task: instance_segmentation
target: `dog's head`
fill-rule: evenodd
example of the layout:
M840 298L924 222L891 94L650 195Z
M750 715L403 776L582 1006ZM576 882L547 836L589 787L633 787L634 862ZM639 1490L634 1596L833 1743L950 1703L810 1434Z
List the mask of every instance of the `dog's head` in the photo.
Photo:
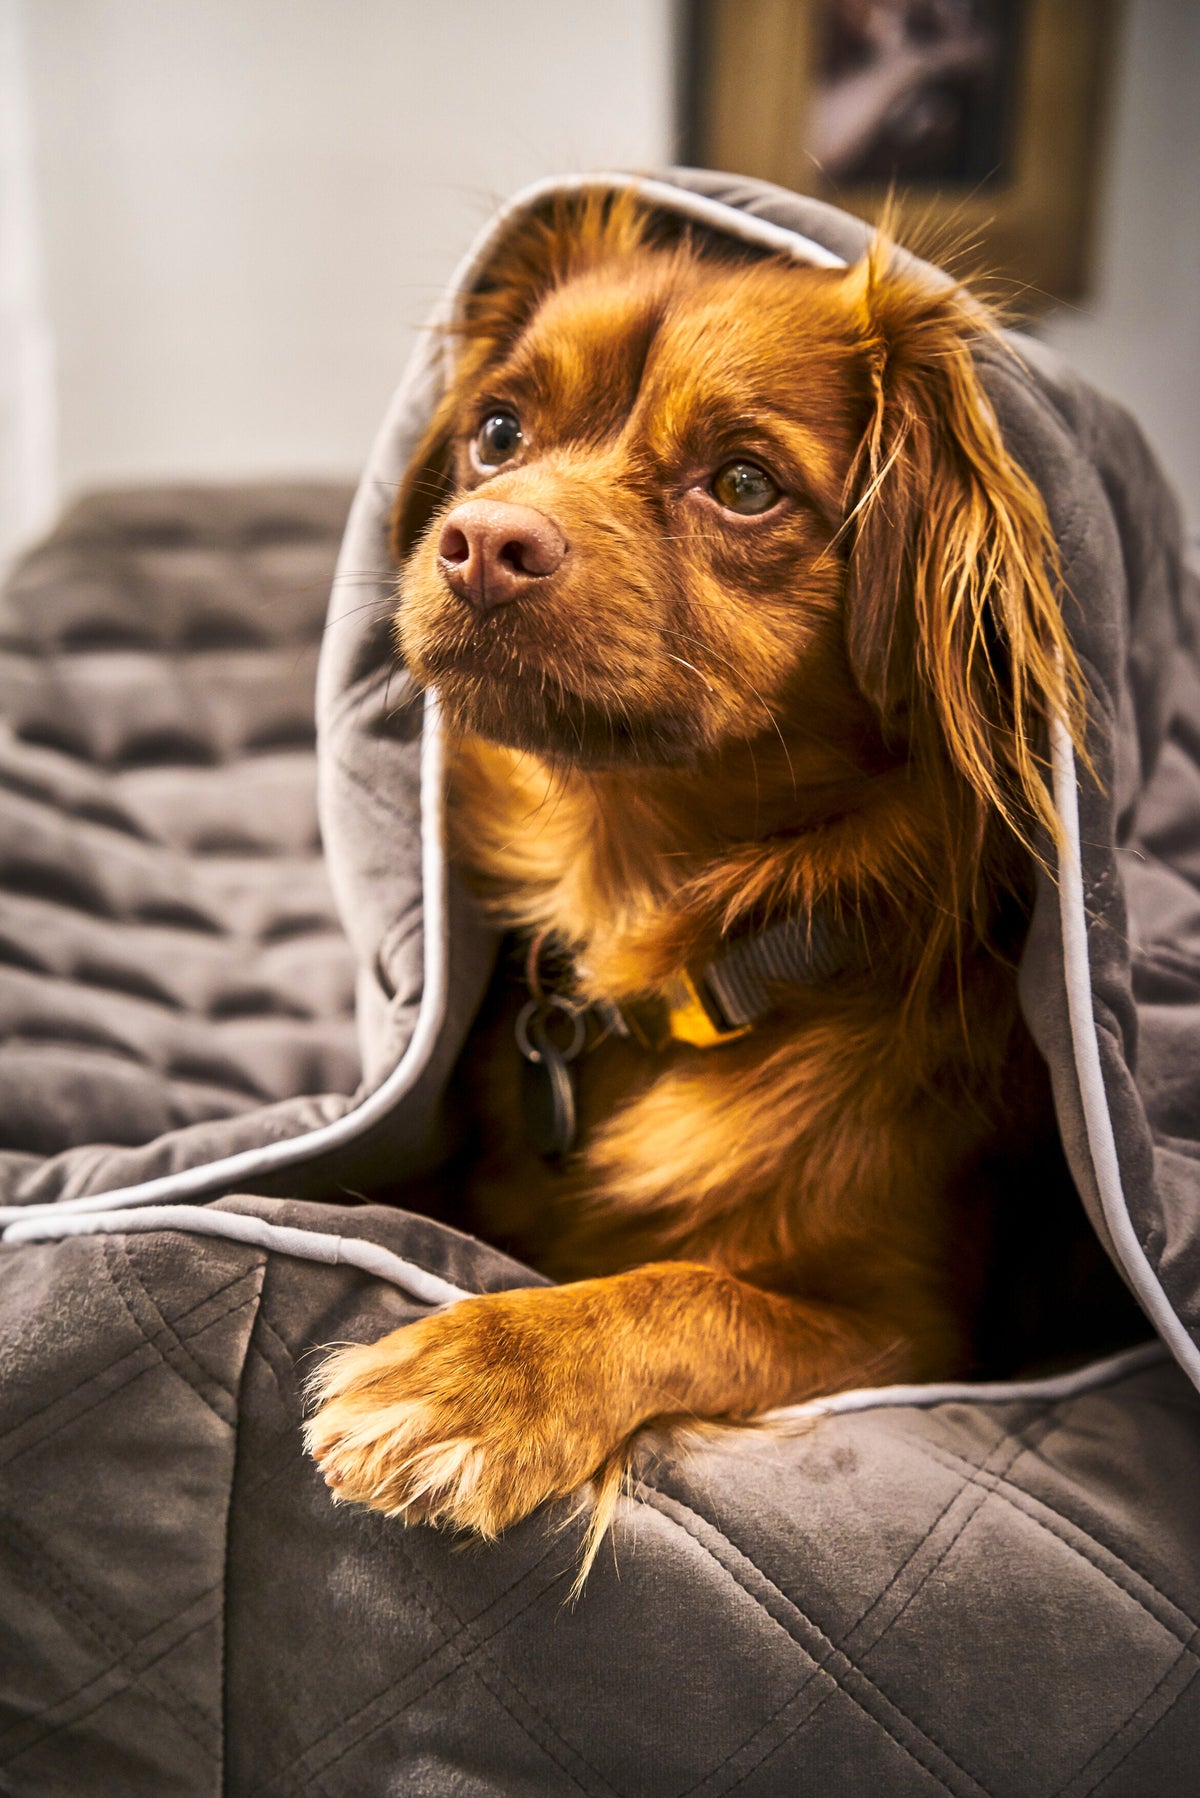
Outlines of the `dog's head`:
M785 739L792 779L830 780L836 765L866 768L929 740L993 807L1045 814L1033 748L1037 724L1054 707L1074 717L1070 656L1054 589L1052 540L1040 498L1006 453L971 362L971 344L989 325L973 301L896 268L884 247L848 271L817 270L685 232L670 239L635 199L591 199L562 204L511 238L465 311L455 377L416 455L396 508L396 548L403 565L397 632L404 658L420 678L436 683L455 724L497 741L585 767L693 764L745 741Z

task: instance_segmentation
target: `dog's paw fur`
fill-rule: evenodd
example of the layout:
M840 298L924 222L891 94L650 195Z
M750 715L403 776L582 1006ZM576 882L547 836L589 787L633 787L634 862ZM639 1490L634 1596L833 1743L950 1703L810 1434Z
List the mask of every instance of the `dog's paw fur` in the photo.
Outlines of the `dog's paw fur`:
M578 1307L564 1306L562 1290L547 1289L482 1295L396 1331L374 1344L339 1350L324 1363L311 1385L319 1407L305 1428L306 1445L337 1499L359 1503L401 1519L472 1529L489 1539L548 1499L567 1496L586 1482L627 1435L604 1401L596 1327Z

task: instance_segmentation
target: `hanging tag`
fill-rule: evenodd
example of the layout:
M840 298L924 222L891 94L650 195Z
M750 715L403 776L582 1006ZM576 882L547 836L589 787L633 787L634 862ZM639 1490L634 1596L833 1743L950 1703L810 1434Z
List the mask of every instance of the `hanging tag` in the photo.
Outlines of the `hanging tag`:
M574 1143L576 1131L576 1110L573 1074L570 1067L552 1046L541 1053L537 1062L523 1060L521 1072L521 1101L527 1140L540 1156L556 1158L569 1152Z
M587 1031L581 1010L562 998L554 995L542 1001L530 1000L518 1016L515 1033L522 1059L521 1102L527 1138L534 1150L550 1159L567 1154L574 1145L577 1122L574 1073L570 1065L581 1052ZM555 1013L567 1023L567 1034L561 1047L550 1038L550 1022Z

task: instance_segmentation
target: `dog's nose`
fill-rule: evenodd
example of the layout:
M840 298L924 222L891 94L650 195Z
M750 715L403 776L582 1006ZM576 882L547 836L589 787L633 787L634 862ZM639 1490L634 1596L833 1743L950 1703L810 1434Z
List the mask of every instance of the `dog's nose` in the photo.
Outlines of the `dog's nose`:
M568 546L556 524L546 515L532 507L486 499L471 499L455 507L444 519L438 543L439 561L446 580L456 595L482 611L518 599L559 567L566 556Z

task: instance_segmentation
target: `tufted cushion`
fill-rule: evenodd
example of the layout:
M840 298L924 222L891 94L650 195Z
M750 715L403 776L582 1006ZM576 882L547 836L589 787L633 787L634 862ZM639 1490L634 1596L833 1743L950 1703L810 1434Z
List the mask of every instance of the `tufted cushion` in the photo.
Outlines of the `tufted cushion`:
M82 500L12 574L0 611L0 1101L9 1176L75 1143L143 1144L167 1131L305 1093L352 1093L358 1077L351 957L336 919L321 855L315 804L313 691L317 656L348 493L329 485L143 489Z

